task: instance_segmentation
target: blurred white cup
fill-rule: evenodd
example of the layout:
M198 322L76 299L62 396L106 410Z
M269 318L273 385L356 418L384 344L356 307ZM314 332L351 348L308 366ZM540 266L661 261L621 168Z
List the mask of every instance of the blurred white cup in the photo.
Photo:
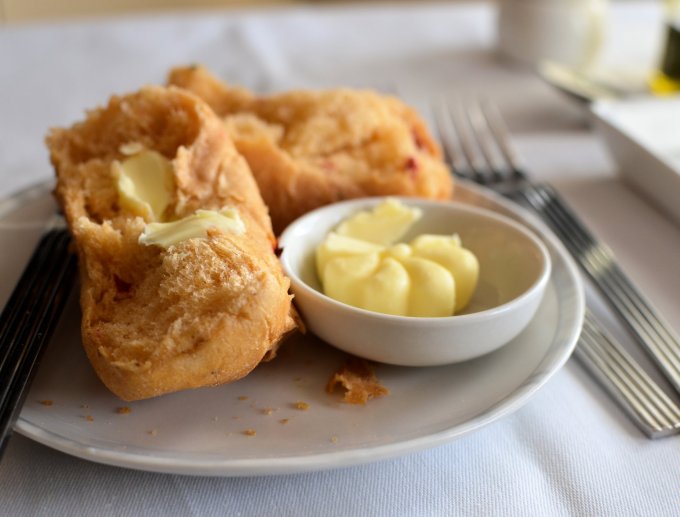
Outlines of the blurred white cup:
M543 61L553 61L575 68L586 67L594 60L603 42L605 29L607 0L499 0L498 23L498 50L501 55L531 65L535 65Z

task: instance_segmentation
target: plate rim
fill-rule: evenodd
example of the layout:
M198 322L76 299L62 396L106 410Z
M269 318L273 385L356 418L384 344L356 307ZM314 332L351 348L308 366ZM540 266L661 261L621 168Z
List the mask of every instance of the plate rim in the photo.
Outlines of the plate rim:
M468 434L519 409L562 368L571 355L577 343L585 309L585 296L581 277L575 262L555 235L538 217L487 189L459 179L456 186L503 208L504 213L526 225L544 241L551 252L560 258L560 265L573 284L575 295L573 302L575 314L564 343L557 348L551 345L536 367L522 383L498 401L475 416L441 431L387 444L305 455L235 459L221 457L212 459L162 454L147 456L118 449L90 446L43 428L19 416L14 429L27 438L73 456L98 463L144 471L188 475L237 477L299 473L349 467L392 458L443 445ZM53 185L51 180L37 183L0 199L0 218L11 212L22 202L48 194ZM556 268L553 267L550 278L554 278Z

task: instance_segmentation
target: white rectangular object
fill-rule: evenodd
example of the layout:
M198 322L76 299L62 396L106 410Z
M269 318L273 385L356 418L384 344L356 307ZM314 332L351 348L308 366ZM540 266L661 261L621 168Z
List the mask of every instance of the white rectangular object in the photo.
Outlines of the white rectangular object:
M680 97L666 98L649 98L645 97L622 101L598 101L591 107L595 128L605 141L618 166L621 177L672 218L676 223L680 224Z

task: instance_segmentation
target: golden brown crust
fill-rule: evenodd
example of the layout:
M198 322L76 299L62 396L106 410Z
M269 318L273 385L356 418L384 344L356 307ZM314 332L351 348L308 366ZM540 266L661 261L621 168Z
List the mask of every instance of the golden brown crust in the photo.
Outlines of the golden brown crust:
M343 401L352 404L366 404L370 399L389 395L389 390L381 384L375 375L373 369L367 361L356 357L351 357L330 377L325 390L329 393L333 393L338 386L345 391Z
M453 185L450 173L441 160L441 151L416 112L394 97L382 96L373 92L344 89L317 92L298 91L258 98L246 90L232 87L220 82L203 67L175 68L170 72L168 82L201 96L225 122L238 150L247 160L270 212L275 232L280 233L291 221L310 210L343 199L379 195L399 195L443 199L451 198Z
M123 400L136 400L183 389L219 384L242 378L268 354L272 355L283 335L295 328L287 281L272 250L274 240L267 212L245 161L235 149L221 122L201 99L175 88L147 87L134 94L112 98L106 107L91 111L85 120L67 129L53 129L46 138L57 177L56 196L62 206L78 250L81 280L82 335L86 353L104 384ZM120 146L134 141L171 159L176 186L168 213L170 219L185 217L198 208L219 209L226 205L237 209L246 226L245 234L211 231L207 240L189 239L165 250L137 243L146 221L128 214L120 207L111 162L123 159Z

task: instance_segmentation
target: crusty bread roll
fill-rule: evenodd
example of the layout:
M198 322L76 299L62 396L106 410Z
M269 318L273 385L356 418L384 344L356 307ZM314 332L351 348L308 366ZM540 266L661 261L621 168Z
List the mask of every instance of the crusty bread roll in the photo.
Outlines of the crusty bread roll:
M121 399L138 400L188 388L217 385L244 377L264 358L273 355L283 335L295 328L287 281L273 251L275 244L267 211L245 160L236 151L223 123L201 99L177 88L147 87L136 93L111 99L106 107L90 111L85 120L67 129L53 129L46 138L57 177L56 197L63 208L78 251L81 281L82 338L88 357L104 384ZM170 160L175 186L165 213L168 220L182 219L199 208L213 210L231 207L237 210L245 226L245 234L209 229L207 239L186 239L166 249L137 242L148 220L122 209L112 162L126 158L120 151L128 145L154 150Z
M417 113L395 97L381 96L374 92L343 89L324 91L296 91L259 98L243 88L235 88L222 83L201 66L172 69L169 75L168 83L191 91L205 100L225 122L238 150L247 160L270 212L275 232L280 233L291 221L310 210L342 199L381 195L399 195L443 199L451 198L453 185L450 173L441 158L441 151Z

